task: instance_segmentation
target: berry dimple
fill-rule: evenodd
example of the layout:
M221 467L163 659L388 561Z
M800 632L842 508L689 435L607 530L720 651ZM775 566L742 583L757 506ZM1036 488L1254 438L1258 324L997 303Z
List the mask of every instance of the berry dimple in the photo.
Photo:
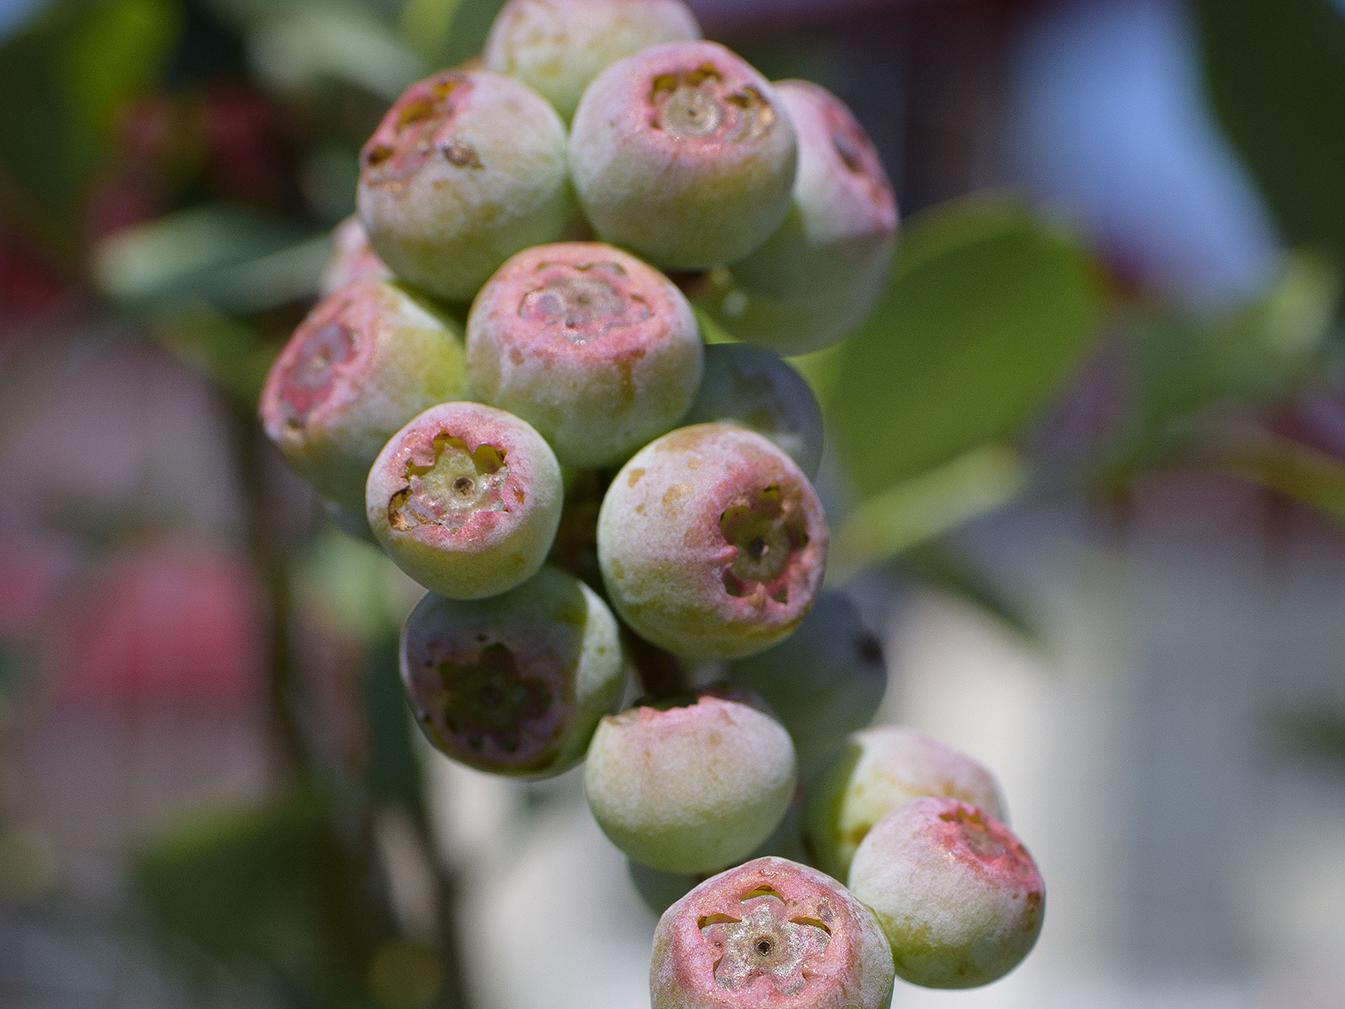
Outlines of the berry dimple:
M775 111L758 88L751 85L737 85L713 62L703 62L692 67L666 68L652 77L649 90L650 127L667 133L676 140L747 144L752 143L769 130L775 120Z
M450 71L417 82L394 104L362 151L366 182L378 185L404 181L417 173L434 157L441 157L454 167L476 169L484 167L476 150L454 135L459 109L469 98L474 83L467 74Z
M781 604L788 603L791 584L800 578L803 561L800 551L808 545L807 518L801 507L801 491L796 487L773 483L752 491L738 494L720 515L719 530L725 541L734 551L732 559L723 569L721 578L726 594L735 597L743 597L759 591L769 599Z
M285 413L285 425L293 430L304 427L310 414L330 396L342 368L357 354L357 344L354 334L348 327L337 321L330 321L311 328L302 338L301 346L285 367L280 379L280 397Z
M629 327L650 319L653 314L648 299L632 289L633 285L625 269L614 261L544 262L538 265L532 284L519 298L518 314L521 319L575 344L582 344L602 337L614 329Z
M388 503L388 523L395 530L406 531L431 524L457 533L474 518L487 513L508 512L511 506L507 498L509 470L505 450L484 442L473 447L459 435L442 429L430 441L428 451L412 452L405 465L406 485L392 495Z

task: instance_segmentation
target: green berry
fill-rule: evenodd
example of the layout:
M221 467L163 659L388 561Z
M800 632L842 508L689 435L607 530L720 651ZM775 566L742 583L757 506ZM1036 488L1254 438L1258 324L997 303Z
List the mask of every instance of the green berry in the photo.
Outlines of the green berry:
M735 658L766 649L792 632L807 613L820 589L829 539L821 504L806 476L789 457L765 437L734 424L703 424L675 430L649 444L629 460L608 488L598 517L597 548L604 584L615 609L638 634L666 650L692 658Z
M524 247L561 238L569 223L572 205L567 178L565 128L547 101L518 80L487 72L445 71L415 83L395 102L362 150L358 203L360 217L379 256L402 280L450 300L468 300L507 257Z
M719 874L697 886L665 911L656 928L650 975L651 1009L888 1009L894 979L891 952L875 915L837 881L807 866L783 858L765 856Z
M693 14L681 0L510 0L495 18L482 53L485 69L519 78L548 99L565 120L573 114L586 87L597 74L613 62L655 44L698 39L702 35Z
M703 348L695 317L680 290L659 272L620 250L598 243L563 243L533 247L515 255L486 283L473 304L467 327L468 372L474 395L526 419L549 441L563 465L593 467L619 462L643 444L673 427L688 408L701 380Z
M549 446L531 426L504 411L477 403L457 402L437 405L415 417L390 439L368 472L366 511L371 532L398 566L432 592L454 599L474 599L500 594L531 578L542 565L555 537L561 514L563 491L561 470Z
M781 226L764 244L732 266L733 288L716 293L706 304L711 314L737 337L791 355L822 349L844 338L868 316L886 284L898 225L897 208L892 189L874 146L846 105L824 89L806 81L780 81L775 88L798 136L798 167L790 209Z
M1044 883L1032 858L1013 832L990 814L953 798L927 797L905 804L878 822L858 847L848 879L854 895L874 911L891 945L897 974L911 983L937 988L967 988L987 984L1010 972L1031 951L1040 931L1044 910Z
M852 733L810 793L805 816L805 835L819 867L844 879L856 849L873 825L894 809L924 796L952 797L973 804L999 818L1004 816L998 787L991 773L981 763L910 727L881 726Z
M875 715L887 686L887 672L880 643L863 623L857 606L846 595L825 592L789 640L762 653L730 663L728 674L732 681L760 694L790 731L804 772L814 771L843 745L846 735L867 725Z
M357 216L351 215L342 221L331 233L332 249L319 281L319 295L324 298L346 286L360 280L392 280L392 274L377 256L369 242L367 234Z
M677 873L711 872L746 856L769 835L787 811L795 785L795 756L786 729L739 694L704 692L686 703L663 707L641 705L603 719L594 735L585 767L585 791L595 819L612 842L631 858L654 869Z
M649 48L609 66L588 87L575 114L570 145L571 170L581 203L600 238L629 248L663 268L700 269L736 260L750 253L774 232L788 211L796 164L794 131L770 83L730 50L711 42L675 42Z
M462 336L453 322L423 300L394 285L368 279L348 285L321 301L305 318L271 368L261 395L260 412L264 429L289 462L324 497L359 515L364 512L364 486L369 467L389 437L411 418L433 404L463 395L467 384Z
M717 344L706 348L704 376L695 400L683 419L684 425L720 421L731 421L752 429L768 438L788 454L811 479L816 474L823 452L823 424L821 407L806 380L793 368L772 351L743 344Z
M624 663L615 619L600 598L575 577L545 566L533 578L504 594L481 600L450 600L430 593L415 607L402 630L400 651L401 675L416 721L432 745L453 759L480 770L534 779L559 774L581 761L600 718L618 704L624 682Z

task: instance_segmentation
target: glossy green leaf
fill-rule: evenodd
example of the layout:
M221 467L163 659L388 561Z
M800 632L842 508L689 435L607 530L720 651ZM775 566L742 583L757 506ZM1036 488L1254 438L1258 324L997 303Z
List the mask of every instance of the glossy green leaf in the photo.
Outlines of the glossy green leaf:
M842 458L860 491L870 495L985 443L1010 437L1039 414L1075 367L1096 333L1101 301L1086 254L1071 236L1039 221L1017 205L981 198L950 203L911 222L906 229L888 288L870 320L843 348L838 374L825 404Z
M1194 6L1202 44L1206 82L1216 115L1267 199L1286 238L1292 244L1318 244L1345 258L1345 128L1345 12L1330 0L1197 0Z

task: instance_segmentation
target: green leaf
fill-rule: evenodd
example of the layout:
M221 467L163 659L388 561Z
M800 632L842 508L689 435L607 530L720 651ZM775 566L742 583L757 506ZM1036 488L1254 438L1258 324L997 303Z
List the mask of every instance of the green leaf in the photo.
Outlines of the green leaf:
M1011 437L1041 411L1075 367L1094 337L1099 317L1099 293L1086 255L1073 238L1036 220L1024 210L1005 201L978 198L946 205L912 221L906 229L887 291L865 326L843 348L838 376L826 405L843 461L862 493L875 493L985 443Z
M827 571L828 583L839 584L868 566L885 563L907 550L948 533L966 521L1002 507L1015 499L1026 485L1026 470L1017 453L999 446L984 446L930 471L869 497L843 521L832 536Z
M1289 496L1341 522L1345 522L1345 463L1338 458L1289 439L1259 431L1246 431L1239 434L1227 434L1208 440L1202 453L1202 460L1206 465L1238 476Z
M1201 37L1207 86L1216 115L1267 199L1289 244L1321 244L1345 262L1345 131L1345 16L1331 0L1197 0L1194 7Z
M255 214L227 205L197 207L117 232L95 249L94 276L106 294L137 307L184 297L208 300L227 310L238 312L256 311L310 296L329 251L328 239L285 222Z

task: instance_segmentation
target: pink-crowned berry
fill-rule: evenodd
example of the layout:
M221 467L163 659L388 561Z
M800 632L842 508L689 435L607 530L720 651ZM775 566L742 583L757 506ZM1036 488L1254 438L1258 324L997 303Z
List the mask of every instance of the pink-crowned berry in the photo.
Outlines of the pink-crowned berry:
M1022 961L1038 939L1044 911L1044 883L1034 861L1014 833L989 813L956 799L929 796L909 803L888 814L871 829L856 853L847 879L855 896L875 912L890 943L898 975L912 983L937 988L966 988L987 984L1005 975Z
M643 637L666 650L692 658L739 657L763 650L792 632L810 609L822 582L828 538L822 507L807 477L787 455L762 435L731 424L702 424L676 430L652 442L629 460L609 487L598 516L597 541L599 561L608 596L619 614Z
M658 43L699 39L702 34L694 16L682 0L508 0L492 25L482 53L485 69L517 77L546 97L566 120L573 114L586 87L599 72L615 61Z
M797 157L793 128L771 85L739 56L712 42L675 42L649 48L609 66L588 86L574 117L569 157L575 186L586 213L601 238L630 248L661 267L698 270L742 258L766 240L779 226L789 207Z
M892 188L873 144L847 107L825 89L803 80L776 83L776 90L797 131L799 156L791 207L780 228L760 247L732 266L733 288L715 293L706 303L712 315L737 337L792 355L820 349L841 340L868 315L886 282L898 225L897 208Z
M656 870L685 873L714 871L747 855L767 838L786 813L796 783L795 754L786 729L739 693L703 692L696 697L655 706L647 703L602 719L590 745L585 770L585 791L595 819L612 842L631 858Z
M776 647L730 664L728 674L731 680L760 694L791 732L803 772L814 772L843 745L847 734L866 726L875 715L887 686L887 671L879 641L862 621L857 605L848 597L838 593L823 593L796 633Z
M527 580L541 568L558 528L563 498L562 474L552 450L531 426L502 410L472 402L452 402L433 407L412 419L388 441L368 473L365 511L374 536L397 565L432 592L454 599L473 599L497 595Z
M543 567L532 579L502 595L480 600L451 600L429 593L412 611L402 631L400 651L401 675L415 719L431 744L451 758L480 770L535 779L559 774L581 761L599 720L619 702L625 677L617 623L601 599L579 580L555 568Z
M671 281L636 258L605 244L577 242L538 246L514 255L483 287L472 306L467 327L468 373L474 395L528 420L549 442L564 465L593 468L621 461L640 446L674 426L690 404L701 379L703 348L696 320L684 296Z
M509 255L530 245L556 240L564 234L573 209L567 179L565 126L543 97L517 80L488 72L445 71L413 84L393 105L362 150L358 210L377 255L402 279L446 299L467 300Z
M685 425L719 421L735 422L766 436L788 454L811 479L816 474L823 452L823 423L821 407L806 380L772 350L743 344L717 344L706 348L704 376L694 402L683 419Z
M1005 816L997 782L985 766L962 753L914 729L901 726L880 726L852 733L819 780L811 787L805 819L805 836L819 866L844 879L856 850L873 825L893 810L918 798L929 796L952 797L972 804L1001 819Z
M363 280L392 280L392 274L374 251L368 240L367 234L357 216L351 215L342 221L331 233L332 249L319 281L319 295L325 298L351 283Z
M821 872L781 857L763 857L718 874L697 886L665 911L656 928L650 975L651 1009L887 1009L894 982L892 956L876 916L839 883Z
M271 368L260 399L262 425L293 467L324 496L360 516L364 510L364 486L368 468L390 435L418 413L433 404L463 395L467 384L462 336L454 323L425 302L397 286L377 281L361 281L343 288L320 302L300 325Z

